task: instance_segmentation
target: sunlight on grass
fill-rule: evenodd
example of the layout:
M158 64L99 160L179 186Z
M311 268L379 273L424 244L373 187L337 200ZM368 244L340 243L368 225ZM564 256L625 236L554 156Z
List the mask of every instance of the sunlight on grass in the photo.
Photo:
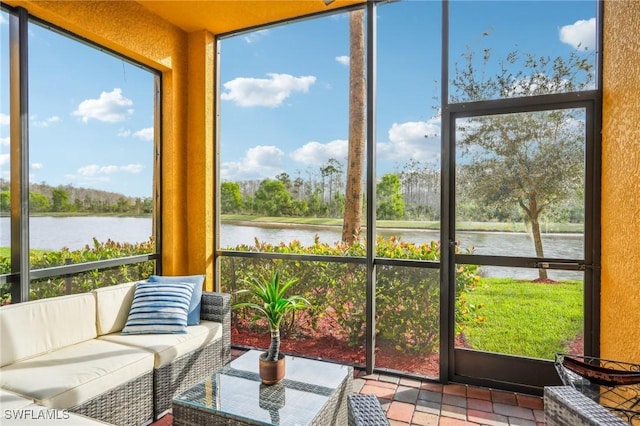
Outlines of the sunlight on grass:
M567 345L582 333L583 325L583 299L582 282L566 281L550 284L543 284L505 278L484 278L479 286L467 296L470 304L483 305L479 312L484 321L465 324L464 334L473 349L552 360L555 352L567 352Z

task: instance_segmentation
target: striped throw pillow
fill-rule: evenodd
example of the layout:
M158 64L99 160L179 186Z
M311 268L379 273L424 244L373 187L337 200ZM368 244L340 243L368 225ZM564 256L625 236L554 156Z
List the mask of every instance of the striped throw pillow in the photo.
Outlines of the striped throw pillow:
M187 320L191 297L194 290L195 284L191 283L165 283L141 281L137 283L133 301L126 324L121 333L126 334L172 334L187 333Z

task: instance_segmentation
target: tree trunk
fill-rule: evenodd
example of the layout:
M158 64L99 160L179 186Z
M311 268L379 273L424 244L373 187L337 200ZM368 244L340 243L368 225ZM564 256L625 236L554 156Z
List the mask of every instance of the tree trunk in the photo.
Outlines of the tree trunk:
M364 10L357 10L350 13L350 65L349 112L349 141L345 195L344 218L342 236L342 241L348 244L353 243L361 225L363 196L363 164L365 155L365 124L366 92L365 75Z
M544 256L543 247L540 228L539 217L539 212L536 201L532 200L530 204L530 210L529 212L531 224L531 232L536 254L536 257L543 258ZM543 281L548 279L547 270L545 269L538 269L539 273L539 280Z

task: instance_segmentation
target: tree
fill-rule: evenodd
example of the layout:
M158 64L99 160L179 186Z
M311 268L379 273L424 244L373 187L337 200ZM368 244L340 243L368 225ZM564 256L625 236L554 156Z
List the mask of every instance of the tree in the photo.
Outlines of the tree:
M287 215L290 213L292 206L292 200L291 195L287 192L283 183L279 180L265 179L261 183L255 194L254 201L254 205L257 212L271 216L278 216Z
M69 197L68 192L62 188L56 188L52 190L52 211L56 212L68 211Z
M353 244L361 226L363 203L363 166L365 154L365 127L366 89L365 66L365 47L364 10L360 9L350 12L350 55L349 122L349 138L344 213L342 236L342 241L348 244Z
M516 205L520 208L531 233L537 257L544 257L540 226L540 220L545 209L569 198L583 187L584 125L580 109L557 109L469 118L457 121L460 136L456 142L462 151L460 167L466 178L461 187L464 195L480 205L506 209ZM575 51L566 58L558 57L551 62L550 58L512 52L502 64L499 73L492 77L475 66L473 52L467 52L464 56L466 64L462 70L458 70L452 83L456 90L451 98L453 102L482 100L518 96L531 96L583 90L590 87L593 79L593 63ZM483 59L485 68L490 56L490 50L485 49ZM539 280L547 280L546 270L539 269ZM505 65L519 66L521 71L513 73Z
M376 216L381 219L385 219L389 220L394 219L400 219L404 218L404 214L405 204L402 196L400 180L399 176L395 174L385 174L377 185L376 190L376 199L377 203L376 208Z
M240 184L233 182L223 182L221 185L221 192L220 201L221 210L223 214L227 214L236 213L240 211L242 207L242 197L240 191Z
M0 211L7 212L10 210L10 192L8 191L3 191L1 192L0 193Z
M29 207L30 211L35 212L47 212L51 209L51 204L49 198L42 194L34 192L29 192Z
M331 215L335 214L334 199L334 189L337 191L341 185L342 174L343 170L342 166L339 161L333 158L330 158L325 166L320 168L321 175L323 179L323 191L325 184L328 184L329 191L328 195L329 213Z

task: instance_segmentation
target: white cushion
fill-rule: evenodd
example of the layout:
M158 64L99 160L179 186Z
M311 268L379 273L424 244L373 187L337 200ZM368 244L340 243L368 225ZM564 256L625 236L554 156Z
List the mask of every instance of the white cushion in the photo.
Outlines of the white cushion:
M108 423L77 414L64 410L54 409L35 404L32 404L17 410L3 411L2 421L2 425L28 426L59 425L74 426L109 425Z
M136 281L122 284L100 288L93 291L96 297L97 309L97 336L121 331L124 327L127 319L134 295L136 286Z
M2 336L2 345L0 345L0 366L6 365L91 339L97 337L96 322L96 309L95 296L91 293L79 294L45 299L2 306L0 310L0 336Z
M53 352L0 368L0 387L33 398L36 403L53 408L70 408L151 371L154 363L154 356L151 352L130 346L126 346L96 339L63 348Z
M222 338L222 327L220 323L202 320L199 325L191 326L187 327L187 334L181 334L124 335L117 333L102 336L98 339L146 349L155 353L155 368L159 368L168 364L177 358L198 349L206 346L217 339Z
M153 282L141 281L136 284L134 297L125 326L121 332L123 334L186 334L190 303L195 284L186 282Z
M107 423L65 410L59 410L55 408L49 408L36 404L32 404L19 410L14 410L3 412L2 421L2 426L10 425L23 426L63 425L70 426L74 426L109 425Z
M4 389L0 389L0 417L4 414L5 410L18 410L33 404L33 400L9 391Z

